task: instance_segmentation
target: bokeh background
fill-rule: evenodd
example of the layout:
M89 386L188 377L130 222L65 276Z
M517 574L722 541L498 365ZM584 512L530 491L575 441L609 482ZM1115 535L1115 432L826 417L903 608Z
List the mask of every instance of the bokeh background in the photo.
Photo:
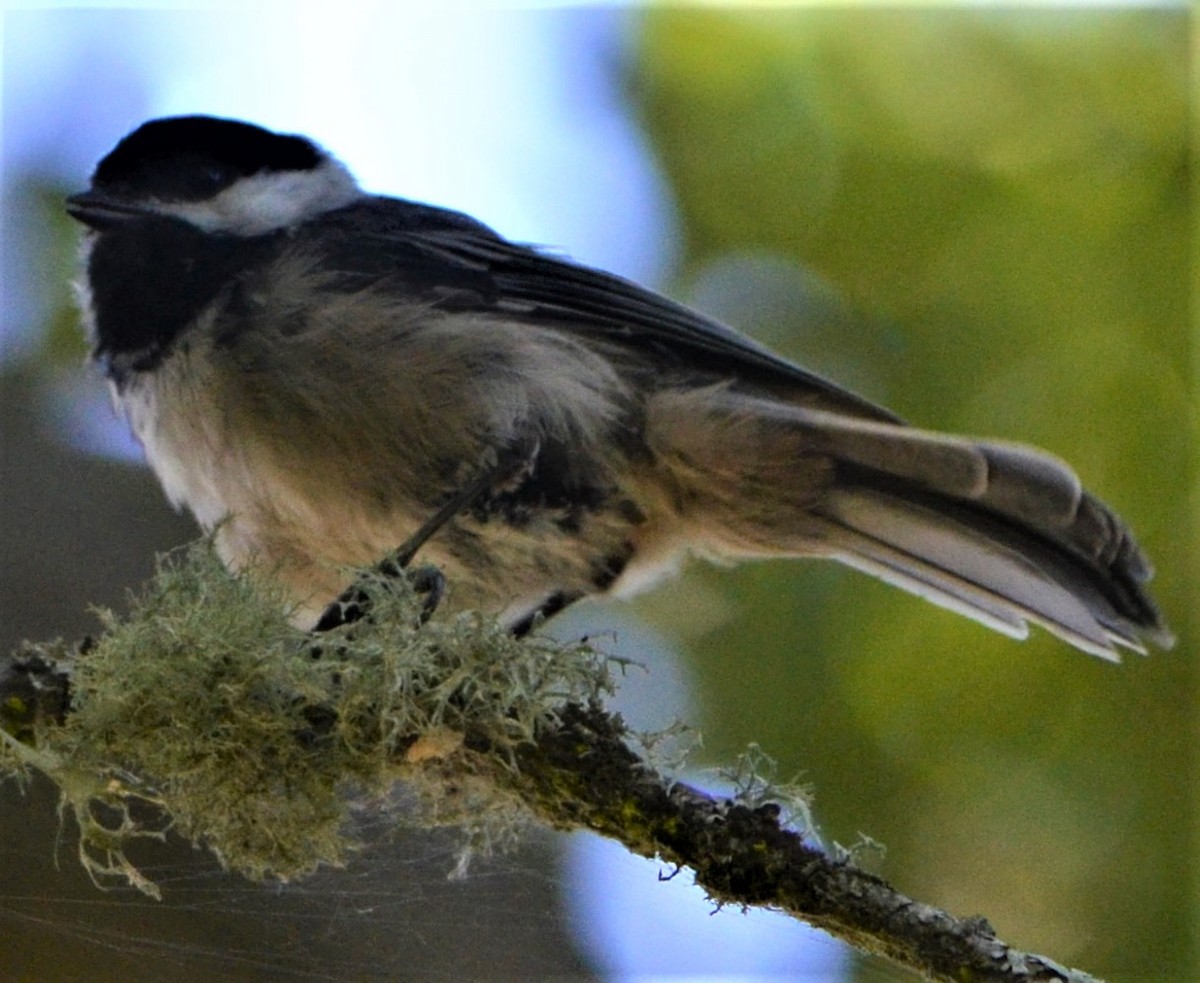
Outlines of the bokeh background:
M689 766L729 764L752 740L816 790L815 816L826 843L882 842L863 859L910 895L962 914L986 913L1004 939L1114 980L1200 979L1197 945L1197 598L1200 594L1192 203L1194 26L1188 6L687 8L649 9L250 3L233 7L90 9L8 5L1 13L0 644L93 630L89 604L120 605L160 551L195 535L190 520L171 514L86 369L68 292L75 238L60 204L118 138L147 117L199 110L310 134L334 150L371 189L470 210L513 238L542 243L660 287L927 426L1029 441L1061 455L1132 524L1157 566L1156 594L1180 638L1175 650L1111 667L1039 633L1021 645L850 572L819 564L767 563L727 571L700 567L634 603L582 607L554 630L610 634L613 646L649 665L630 676L623 704L637 723L685 719L704 736ZM363 817L363 856L297 885L247 885L181 844L149 845L138 857L165 889L162 904L86 882L47 788L0 788L0 980L577 979L720 978L901 979L904 974L774 918L710 911L685 874L669 882L585 837L533 836L519 855L478 864L466 882L447 883L454 844L441 837L390 836L379 817Z

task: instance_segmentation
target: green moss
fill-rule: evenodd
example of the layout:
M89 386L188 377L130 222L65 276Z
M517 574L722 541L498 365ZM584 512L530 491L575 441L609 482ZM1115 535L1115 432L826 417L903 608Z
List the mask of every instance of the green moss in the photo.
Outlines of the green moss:
M513 749L531 737L566 699L590 699L609 686L607 662L584 646L563 646L539 639L515 640L498 622L466 613L420 624L420 601L405 584L379 578L368 584L373 618L317 638L288 625L282 600L272 586L227 573L205 543L164 559L153 582L124 618L103 611L101 639L73 663L73 710L63 726L43 726L32 748L10 739L0 743L0 768L12 773L26 763L46 772L62 788L63 806L79 820L83 863L99 882L118 877L154 894L154 888L126 860L124 846L138 837L161 836L166 828L210 848L225 865L252 878L293 878L324 864L340 864L354 844L346 829L352 801L382 802L397 779L405 779L413 794L396 821L421 826L453 824L465 828L464 856L511 843L525 815L516 798L485 774L491 769L461 747L463 733L480 734L510 769Z

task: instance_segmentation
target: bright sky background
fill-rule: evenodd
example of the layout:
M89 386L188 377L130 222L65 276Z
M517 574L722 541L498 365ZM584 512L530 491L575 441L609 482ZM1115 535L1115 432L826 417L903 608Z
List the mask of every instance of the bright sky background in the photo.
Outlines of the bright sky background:
M437 203L472 213L514 239L553 246L583 260L644 281L659 281L671 258L670 202L641 136L618 104L617 74L630 24L626 14L610 10L538 11L358 1L350 4L252 3L184 10L10 9L3 18L3 177L6 183L31 170L79 187L94 164L121 136L152 116L202 112L248 119L274 129L302 132L342 158L368 190ZM6 229L20 228L20 202L8 201ZM24 304L5 303L7 331ZM17 290L19 279L8 273L4 285Z

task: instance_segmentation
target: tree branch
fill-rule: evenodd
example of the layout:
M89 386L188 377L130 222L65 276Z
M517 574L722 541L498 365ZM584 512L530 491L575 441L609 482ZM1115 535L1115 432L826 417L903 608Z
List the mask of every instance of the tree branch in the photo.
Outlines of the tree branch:
M231 789L228 800L212 792L213 775L250 768L249 788L291 768L289 747L299 748L295 774L323 774L340 799L347 779L379 791L399 778L417 784L428 804L421 821L465 823L481 810L501 812L514 806L559 830L587 829L618 841L635 853L693 870L697 882L719 904L776 908L869 952L939 980L1087 982L1093 978L1041 956L1015 951L999 940L985 918L960 919L907 897L844 858L830 858L781 823L781 806L748 798L717 798L667 778L633 751L626 726L577 681L555 687L552 665L547 679L529 677L530 665L476 693L479 669L452 669L442 677L422 676L425 692L437 692L436 702L410 717L398 718L394 705L360 699L382 685L377 678L354 679L375 652L395 685L412 690L411 679L362 641L362 627L332 648L313 650L311 637L299 673L245 684L246 666L225 664L217 681L207 640L190 639L204 690L233 691L220 717L204 706L204 720L224 737L210 748L199 733L181 747L189 768L141 759L140 745L113 730L128 716L145 717L173 699L147 661L178 658L178 653L147 652L146 618L168 618L169 630L152 644L179 638L179 612L163 613L181 594L178 569L122 623L109 619L101 640L70 651L65 645L25 646L0 665L0 775L31 766L56 777L68 770L77 784L63 791L81 822L84 862L95 876L121 876L153 892L120 851L121 836L155 835L130 825L129 798L149 800L163 807L183 834L205 843L228 864L253 876L290 876L337 856L337 850L308 828L300 844L278 853L289 832L271 838L271 857L242 857L230 845L262 816L229 818L247 799L246 787ZM498 634L464 635L459 624L458 635L437 638L439 654L456 640L483 650L490 671L496 658L519 657L537 642L515 643L497 656ZM254 738L246 758L231 759L245 742L239 713L246 702L255 705L255 727L266 718L269 738ZM532 711L499 695L520 676L523 687L544 694ZM320 795L303 789L302 826L324 823ZM207 796L199 806L190 785L152 768L196 771ZM196 595L210 624L214 589L208 578L225 575L205 568ZM114 653L131 630L139 642L130 669ZM121 819L99 827L92 810L96 800L117 808ZM112 675L120 703L113 712L97 667ZM77 786L81 766L102 776L81 798ZM199 698L190 690L167 711L173 721ZM163 728L153 720L141 723L147 739L163 744ZM100 831L105 855L98 861L88 837ZM314 691L309 666L333 687ZM263 718L262 703L281 709L278 717ZM486 715L488 702L502 705L501 718ZM278 790L270 790L273 820L279 812ZM470 801L446 805L467 787ZM369 774L360 762L376 761L378 748L384 753ZM220 625L221 645L229 647L228 625ZM262 672L261 655L245 663ZM414 631L437 633L436 622ZM185 732L199 726L182 720Z

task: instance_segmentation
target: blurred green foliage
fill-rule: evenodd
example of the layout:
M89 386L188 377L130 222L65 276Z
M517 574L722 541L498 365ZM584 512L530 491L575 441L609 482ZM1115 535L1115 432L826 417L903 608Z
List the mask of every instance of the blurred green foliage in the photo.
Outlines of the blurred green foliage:
M904 891L962 914L984 911L1008 940L1113 979L1196 979L1196 776L1197 420L1191 327L1189 13L1185 8L1034 10L881 8L724 10L669 7L646 12L628 88L677 198L686 244L683 286L705 297L735 262L760 271L715 311L817 369L833 371L921 425L1025 440L1058 453L1130 521L1159 569L1154 589L1180 639L1174 651L1115 667L1087 659L1040 632L1021 645L852 573L813 564L771 563L729 573L700 570L642 602L651 618L685 627L690 609L704 610L689 638L703 692L707 753L721 761L752 739L817 785L817 816L829 836L848 843L861 829L890 847L884 871ZM816 273L859 317L831 315L828 301L763 312L762 285L791 277L798 297Z

